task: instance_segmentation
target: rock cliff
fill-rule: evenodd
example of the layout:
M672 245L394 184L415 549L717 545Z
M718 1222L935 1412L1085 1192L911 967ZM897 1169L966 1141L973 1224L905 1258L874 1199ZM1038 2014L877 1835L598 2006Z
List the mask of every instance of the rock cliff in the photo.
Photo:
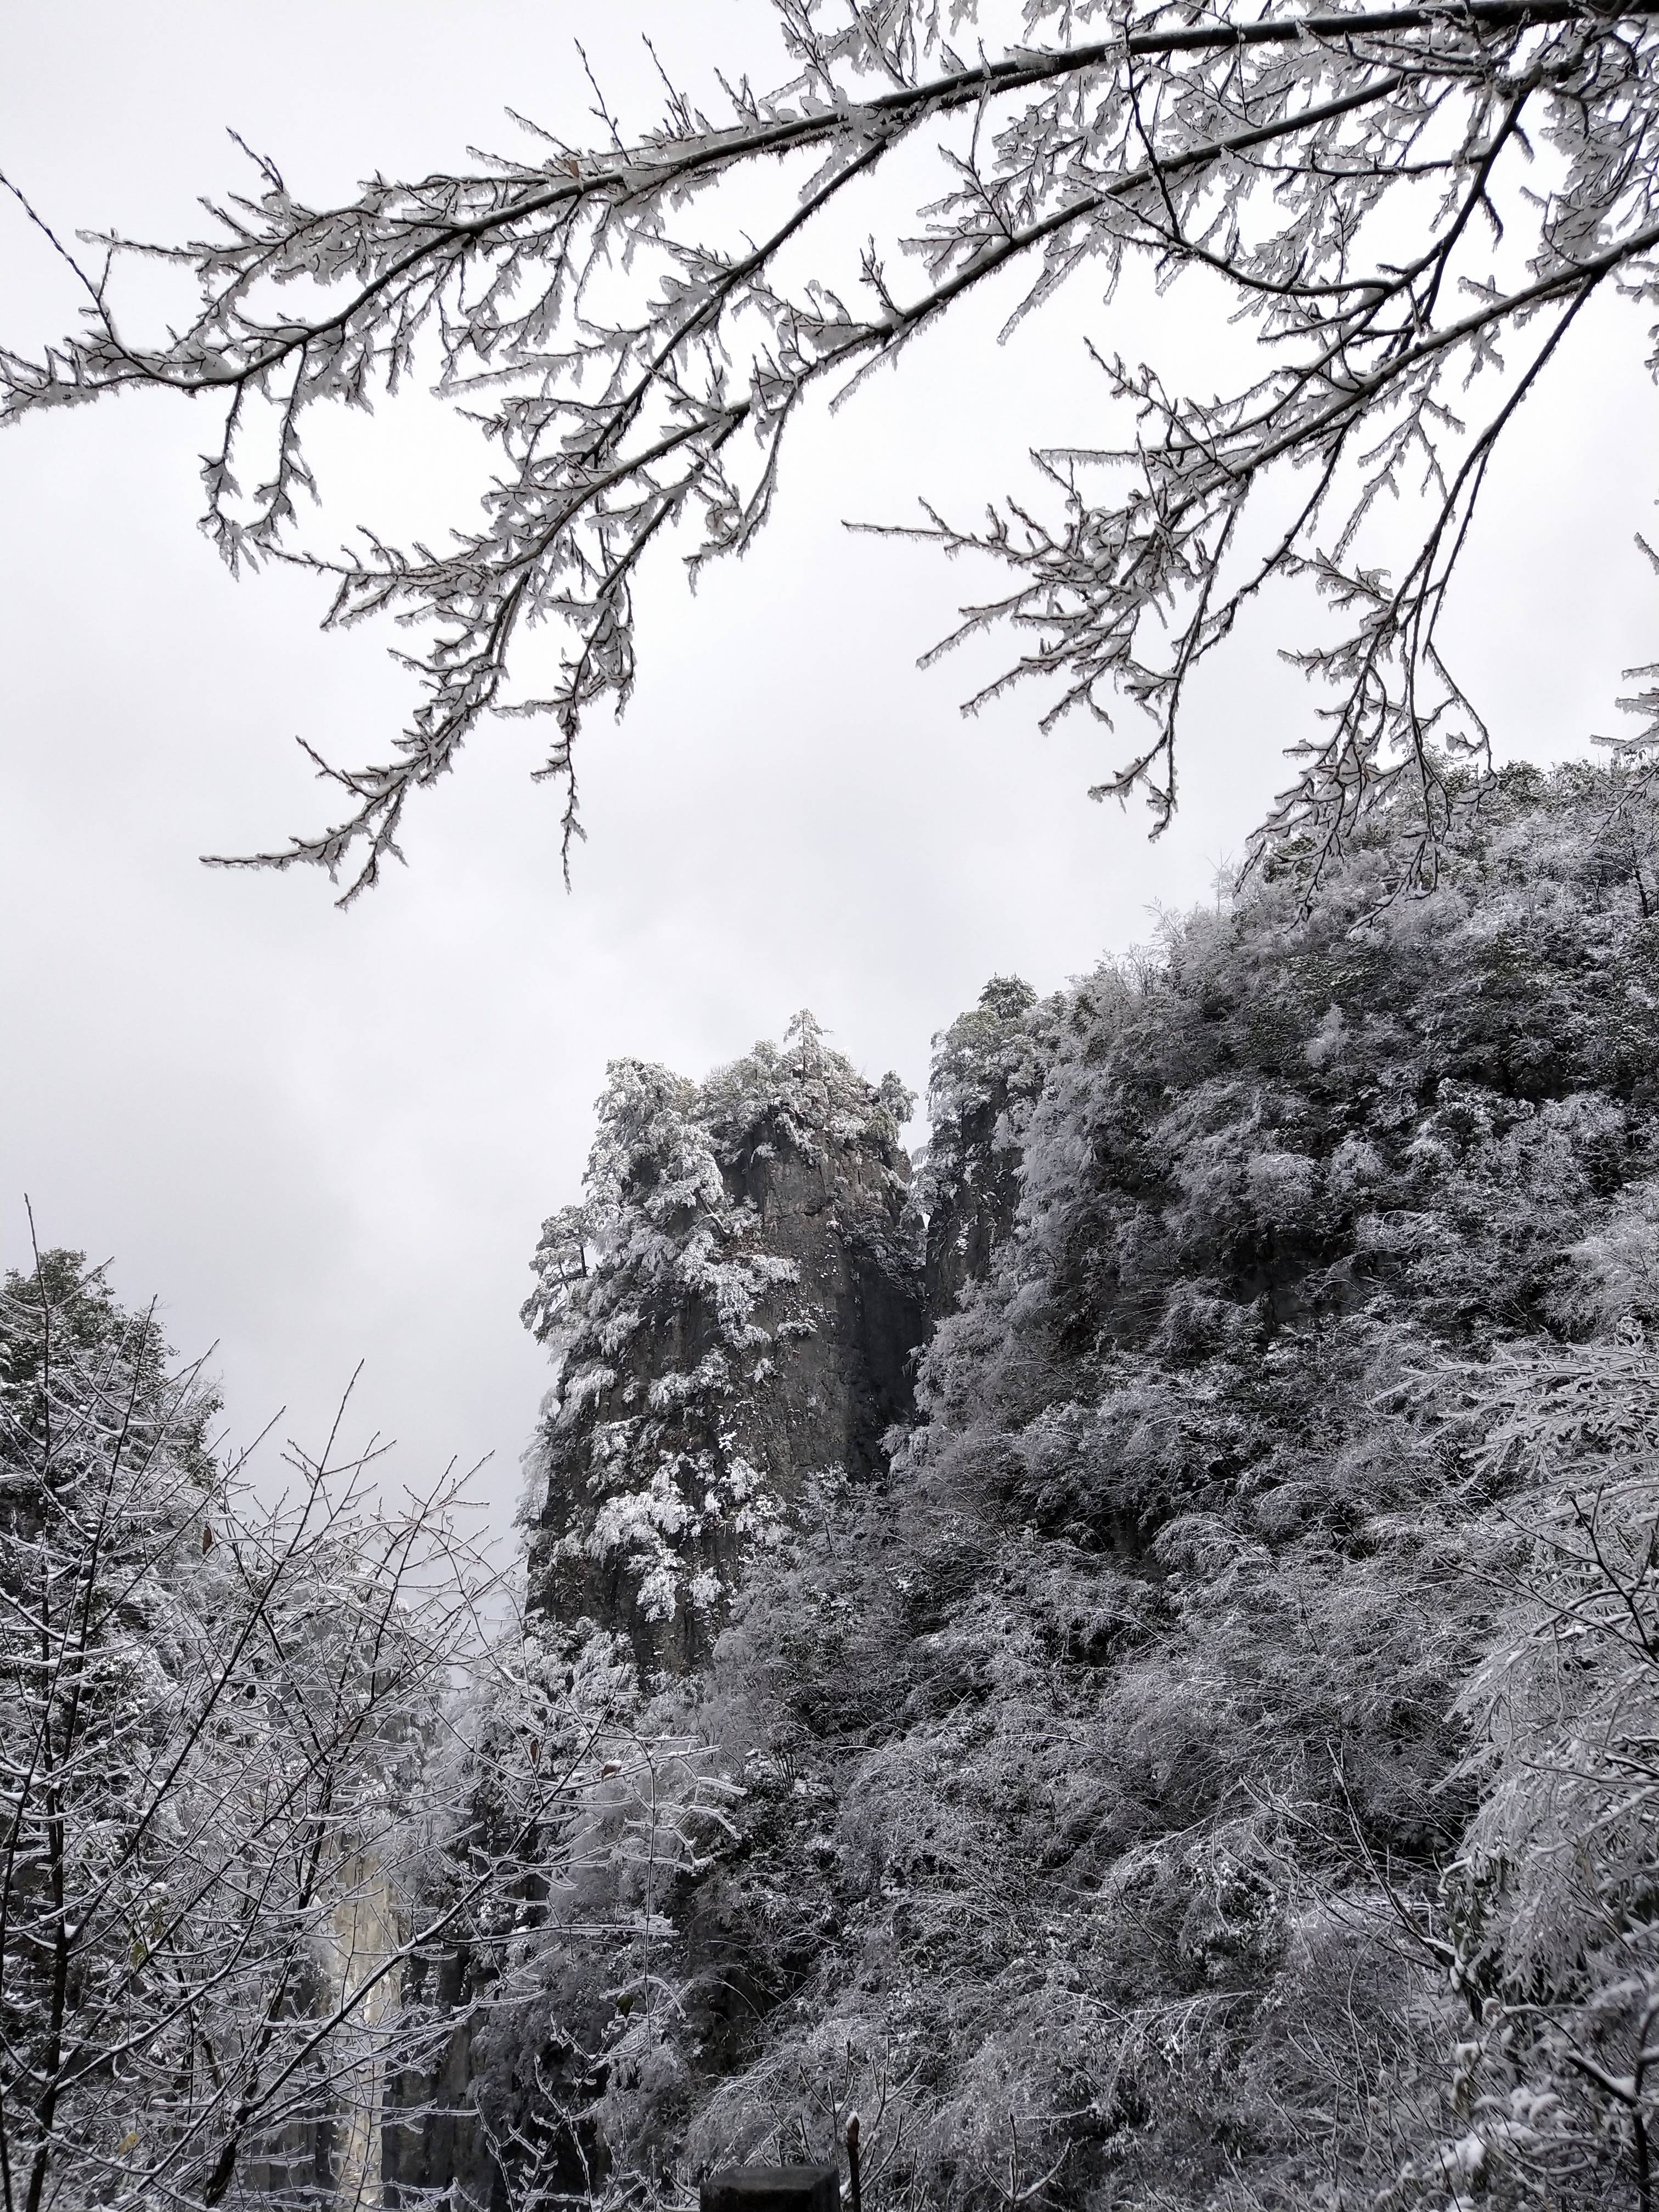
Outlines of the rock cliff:
M1020 1190L1024 1134L1052 1054L1055 1003L1039 1004L1036 992L1020 978L996 976L985 986L975 1006L934 1038L928 1105L932 1130L915 1197L925 1220L925 1300L929 1328L954 1310L967 1285L988 1278L994 1252L1013 1234Z
M672 2206L723 2164L821 2155L856 2102L885 2204L1224 2207L1369 2201L1430 2212L1455 2176L1480 2175L1491 2203L1587 2211L1630 2197L1635 2160L1617 2089L1645 2045L1658 1974L1648 1830L1629 1829L1631 1715L1655 1712L1654 1655L1624 1625L1653 1595L1659 1192L1651 792L1582 769L1504 777L1431 893L1398 896L1401 847L1377 824L1310 902L1287 866L1045 1002L1005 978L935 1042L928 1155L907 1184L897 1088L865 1085L806 1024L700 1086L630 1062L612 1070L583 1203L547 1224L530 1316L556 1352L556 1379L533 1458L532 1588L567 1695L582 1650L633 1687L626 1724L687 1749L731 1794L700 1826L690 1792L652 1790L690 1847L629 1858L620 1827L568 1862L563 1918L522 1935L541 1978L510 2050L489 1994L447 2101L501 2115L511 2175L477 2173L434 2131L423 2178L509 2200ZM1564 1674L1557 1624L1583 1650Z
M682 1674L706 1659L750 1556L775 1547L817 1482L866 1481L880 1468L882 1434L911 1410L911 1363L925 1329L921 1224L907 1203L910 1165L898 1132L914 1102L896 1078L866 1083L804 1013L779 1048L765 1044L698 1085L636 1060L612 1066L581 1203L545 1224L526 1318L553 1350L556 1376L528 1460L531 1600L545 1618L578 1633L584 1621L626 1634L644 1674Z

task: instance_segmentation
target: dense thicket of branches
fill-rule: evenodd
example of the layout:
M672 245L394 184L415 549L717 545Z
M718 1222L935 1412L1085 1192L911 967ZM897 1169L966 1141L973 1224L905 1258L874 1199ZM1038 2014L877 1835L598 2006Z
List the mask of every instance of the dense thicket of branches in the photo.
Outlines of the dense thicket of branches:
M487 2004L496 2048L538 2033L550 1929L583 1922L586 1945L625 1965L653 1911L628 1896L629 1869L693 1863L687 1840L711 1788L688 1747L642 1737L604 1665L553 1670L520 1616L485 1637L477 1609L489 1583L466 1540L452 1480L402 1507L372 1486L370 1464L291 1456L291 1493L273 1508L210 1449L214 1400L195 1371L172 1374L153 1316L125 1313L77 1255L54 1251L0 1285L0 2202L9 2212L57 2208L367 2205L382 2203L384 2130L394 2155L445 2123L442 2057ZM605 1900L578 1893L604 1869Z
M1217 315L1243 319L1261 344L1212 397L1171 388L1154 368L1101 352L1103 436L1088 450L1047 448L1041 392L1030 403L1036 479L971 529L929 507L921 534L999 571L963 627L1007 634L1007 681L1034 679L1048 714L1133 712L1103 793L1145 794L1160 826L1176 803L1178 719L1192 674L1269 582L1312 579L1329 604L1291 652L1323 696L1293 748L1297 773L1273 818L1340 848L1368 791L1406 775L1431 843L1443 828L1449 794L1429 749L1485 757L1486 732L1441 650L1445 595L1501 438L1598 293L1656 299L1656 31L1648 0L1443 0L1383 8L1030 0L775 0L786 80L768 94L738 76L711 109L672 86L658 129L585 146L544 136L528 155L402 183L375 178L347 205L307 206L269 160L203 243L142 249L106 240L81 331L43 354L0 353L0 420L134 388L180 391L220 402L223 432L204 466L208 527L232 565L295 559L328 577L336 623L385 614L409 626L421 700L394 748L362 769L330 768L346 806L335 825L263 860L350 869L349 894L374 881L413 792L433 784L486 714L547 712L556 729L544 772L567 785L566 839L577 824L573 744L587 709L628 697L636 665L633 589L651 546L671 538L691 566L746 548L769 514L782 439L812 392L838 393L988 286L1018 320L1074 280L1109 295L1131 263L1211 282ZM359 406L420 376L483 423L495 455L477 520L459 517L447 550L363 536L337 556L302 538L295 504L317 489L304 443L311 409ZM195 314L159 341L132 337L116 311L122 257L157 254L197 284ZM511 689L508 663L526 629L550 621L565 643L545 697ZM1378 526L1398 492L1414 520L1403 538Z

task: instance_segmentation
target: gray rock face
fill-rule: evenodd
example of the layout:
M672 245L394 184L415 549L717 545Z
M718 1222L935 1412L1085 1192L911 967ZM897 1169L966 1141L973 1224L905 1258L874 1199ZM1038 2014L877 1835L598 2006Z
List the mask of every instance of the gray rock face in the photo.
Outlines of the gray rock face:
M994 1253L1012 1236L1020 1198L1024 1133L1032 1105L1040 1091L1050 1048L1052 1004L1040 1004L1032 988L1018 978L995 977L982 992L977 1006L933 1040L934 1060L929 1104L933 1131L917 1193L926 1214L925 1301L928 1328L955 1310L967 1285L988 1279Z
M764 1249L794 1265L797 1277L769 1318L781 1330L775 1388L757 1401L744 1430L782 1498L798 1503L807 1474L838 1466L854 1480L867 1479L881 1469L881 1436L913 1410L912 1358L923 1337L922 1288L912 1238L905 1233L901 1199L909 1165L904 1154L863 1137L803 1152L781 1130L772 1130L746 1149L730 1170L733 1195L755 1210Z
M1019 1194L1018 1137L1041 1079L1042 1049L1028 987L1000 980L945 1036L934 1102L935 1137L918 1206L898 1128L911 1103L894 1079L872 1087L800 1018L782 1049L766 1046L698 1086L633 1061L613 1067L586 1180L587 1199L546 1224L527 1317L554 1352L556 1376L528 1461L530 1600L549 1627L578 1639L593 1627L625 1638L645 1684L702 1668L745 1573L786 1532L818 1478L867 1483L884 1473L884 1435L914 1412L914 1361L928 1333L1011 1233ZM488 2212L509 2201L477 2111L482 2062L497 2098L528 2095L483 2063L465 1988L469 1963L459 1955L444 1966L439 1999L460 2023L430 2075L393 2084L383 2154L388 2203L426 2204L450 2191L457 2206ZM580 2112L596 2092L576 2083L569 2108ZM570 2192L583 2185L573 2149Z
M638 1063L618 1063L602 1105L585 1203L550 1220L538 1258L539 1289L526 1314L555 1353L556 1377L531 1454L530 1596L546 1625L576 1639L595 1628L626 1638L645 1684L703 1665L750 1563L781 1541L817 1477L863 1483L884 1471L883 1435L913 1411L913 1360L926 1330L921 1223L909 1202L910 1164L897 1133L911 1102L893 1079L878 1089L866 1083L800 1018L783 1050L764 1047L699 1087ZM505 2136L534 2112L535 2099L481 2052L471 1963L460 1950L437 1968L436 2001L458 2023L431 2073L391 2083L381 2155L388 2205L450 2202L471 2212L494 2212L511 2201L477 2106L485 2092L506 2101ZM565 2182L574 2199L599 2148L572 2140ZM577 2112L595 2092L580 2081L570 2091Z
M704 1662L749 1559L780 1541L817 1477L866 1480L880 1471L882 1435L912 1409L911 1361L926 1328L919 1226L906 1206L910 1165L897 1135L902 1086L872 1087L800 1022L782 1051L765 1046L698 1088L636 1063L619 1063L602 1108L584 1217L555 1216L544 1239L543 1332L554 1347L558 1375L530 1462L538 1502L530 1546L532 1600L546 1618L577 1632L584 1620L626 1635L645 1674L687 1672Z
M447 1963L438 1995L458 2013L458 2023L439 2062L428 2075L399 2076L388 2084L386 2116L381 2133L382 2199L391 2212L442 2201L461 2212L484 2212L507 2202L501 2175L474 2100L475 2034L472 2015L460 2008L466 1961L459 1956Z
M965 1173L940 1194L927 1219L925 1265L925 1300L930 1323L954 1310L967 1285L988 1279L993 1253L1011 1234L1019 1195L1018 1153L994 1145L1003 1106L1000 1102L976 1105L963 1115L959 1138Z

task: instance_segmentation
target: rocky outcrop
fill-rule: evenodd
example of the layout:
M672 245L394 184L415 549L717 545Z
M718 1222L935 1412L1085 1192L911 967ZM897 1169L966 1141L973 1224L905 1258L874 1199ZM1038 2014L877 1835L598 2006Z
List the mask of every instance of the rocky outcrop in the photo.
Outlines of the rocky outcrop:
M728 1190L756 1218L757 1243L769 1254L789 1263L793 1274L757 1316L773 1331L771 1388L757 1394L732 1431L736 1443L766 1471L781 1501L797 1504L811 1474L838 1468L853 1480L866 1480L881 1471L883 1434L913 1408L912 1358L923 1336L922 1297L915 1242L902 1210L908 1158L871 1124L851 1134L799 1130L773 1112L748 1133L726 1168Z
M527 1461L528 1594L544 1657L609 1632L631 1649L641 1693L704 1664L750 1563L782 1549L818 1486L869 1483L884 1472L884 1436L913 1412L913 1361L926 1331L921 1231L899 1131L914 1103L896 1078L867 1084L801 1015L781 1048L765 1043L699 1085L633 1060L611 1066L581 1200L545 1223L526 1319L552 1352L555 1376ZM503 2142L572 2202L592 2185L604 2154L585 2115L603 2087L605 2061L585 2075L574 2045L542 2047L527 2014L518 2059L487 2051L491 1966L461 1942L411 1994L456 2024L430 2069L389 2083L380 2157L387 2205L447 2204L487 2212L510 2201L496 2153ZM545 2105L550 2079L562 2083L556 2124Z
M434 1970L434 1988L419 1992L422 1999L454 2015L456 2024L431 2068L397 2075L387 2083L380 2145L381 2198L388 2212L443 2203L464 2212L482 2212L504 2203L502 2179L476 2099L477 2021L466 1987L472 1962L459 1948Z
M803 1015L780 1048L765 1044L698 1086L636 1061L613 1066L587 1177L587 1200L546 1224L528 1317L554 1350L556 1376L532 1454L532 1601L545 1618L579 1633L583 1622L625 1633L645 1674L687 1672L706 1659L750 1556L775 1547L817 1483L867 1480L881 1470L883 1434L911 1411L911 1362L926 1328L920 1224L908 1204L909 1164L897 1132L912 1103L896 1078L867 1084Z
M954 1310L967 1285L988 1277L993 1253L1012 1235L1020 1193L1024 1129L1050 1056L1054 1004L1040 1004L1034 990L1019 978L998 976L986 986L976 1006L933 1039L933 1068L928 1103L932 1132L915 1196L926 1219L924 1274L926 1309L929 1328Z

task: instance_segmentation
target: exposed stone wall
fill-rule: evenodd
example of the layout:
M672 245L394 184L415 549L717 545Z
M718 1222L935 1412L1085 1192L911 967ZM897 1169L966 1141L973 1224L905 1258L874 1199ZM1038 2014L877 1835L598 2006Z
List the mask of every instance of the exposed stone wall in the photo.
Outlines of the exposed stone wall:
M449 2212L492 2212L507 2203L503 2183L474 2095L477 2018L466 2002L470 1961L458 1951L436 1969L435 2002L456 2014L457 2023L435 2064L429 2070L401 2073L387 2083L379 2154L383 2196L368 2201L382 2203L389 2212L410 2212L441 2203Z
M913 1238L904 1221L901 1191L909 1176L903 1152L863 1139L822 1145L808 1157L780 1130L762 1130L729 1170L729 1188L759 1216L759 1238L768 1251L794 1264L797 1279L767 1317L785 1332L775 1339L776 1386L757 1400L742 1433L786 1502L797 1503L808 1474L838 1466L857 1480L880 1471L882 1435L913 1409L913 1358L925 1334L922 1289ZM793 1334L802 1322L811 1322L811 1334Z
M984 989L976 1006L936 1038L929 1102L932 1133L916 1193L926 1218L925 1299L928 1328L954 1310L968 1285L988 1279L994 1252L1012 1235L1020 1197L1024 1129L1051 1051L1054 1002L1039 1002L1034 991L1018 978L996 977Z
M816 1475L837 1473L859 1481L879 1472L883 1433L912 1411L912 1365L926 1323L918 1228L905 1211L909 1166L890 1114L848 1115L836 1087L805 1085L739 1128L717 1130L722 1250L766 1277L744 1316L745 1348L734 1353L723 1285L676 1279L619 1350L604 1382L570 1419L568 1391L545 1419L534 1473L544 1485L530 1544L533 1601L547 1618L568 1625L586 1620L628 1635L643 1671L687 1672L705 1662L750 1552L775 1540ZM683 1508L680 1526L665 1529L680 1599L666 1611L638 1547L602 1545L605 1520L643 1495L640 1443L647 1430L658 1492L672 1468L672 1493L649 1506L664 1527ZM683 1245L708 1232L702 1215L688 1209L673 1231Z

